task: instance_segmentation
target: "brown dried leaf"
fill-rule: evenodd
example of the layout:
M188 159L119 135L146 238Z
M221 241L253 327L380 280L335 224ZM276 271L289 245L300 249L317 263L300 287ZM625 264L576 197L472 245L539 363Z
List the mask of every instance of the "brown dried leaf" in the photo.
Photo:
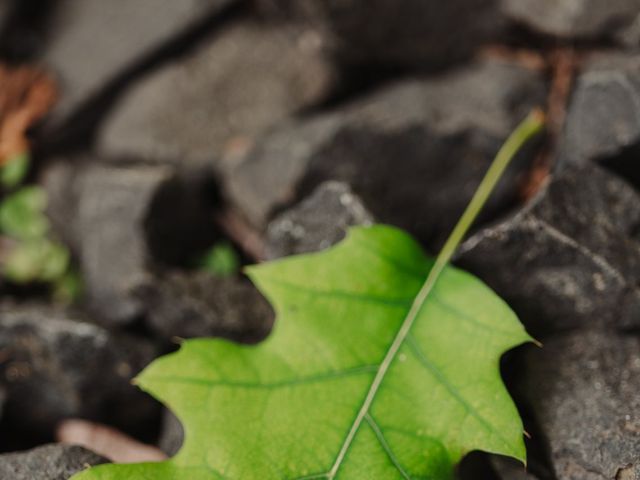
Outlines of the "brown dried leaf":
M6 162L15 155L23 153L28 150L27 130L42 118L53 106L57 97L57 89L54 81L47 73L37 68L23 66L14 68L0 64L0 165Z

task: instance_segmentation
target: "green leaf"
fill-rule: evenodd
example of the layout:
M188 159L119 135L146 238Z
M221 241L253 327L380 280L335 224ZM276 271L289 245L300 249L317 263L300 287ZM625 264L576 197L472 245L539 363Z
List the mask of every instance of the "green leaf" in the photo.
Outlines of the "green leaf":
M395 228L384 226L352 229L343 243L325 252L291 258L249 269L250 276L276 308L277 320L269 338L256 346L237 345L217 338L186 341L178 352L156 360L138 377L138 385L171 407L185 425L185 444L173 459L160 463L100 466L73 477L77 480L96 480L313 479L417 479L452 480L455 466L466 453L477 449L525 460L522 422L500 378L499 359L504 352L531 339L509 307L478 279L446 264L519 146L542 127L540 119L532 115L515 131L499 153L463 216L435 261L424 254L415 240Z
M210 273L215 276L222 277L232 276L238 273L240 268L240 261L236 252L232 246L227 242L219 242L210 249L204 256L201 262L202 269Z
M46 207L46 194L42 188L33 186L24 187L4 199L0 205L0 231L15 238L22 239L28 239L40 237L46 234L49 228L49 223L43 212Z
M24 240L12 247L7 254L4 263L4 276L12 282L24 284L36 281L47 282L55 281L63 277L69 265L69 253L62 245L43 237Z
M419 309L411 331L387 365L387 370L376 386L376 379L400 329L411 314L412 305L433 263L409 236L389 226L352 229L343 244L322 253L287 259L250 269L250 275L273 304L279 317L271 337L257 346L239 346L223 340L196 340L185 342L180 352L157 360L138 379L139 386L167 403L181 417L186 429L186 443L178 455L166 465L108 466L80 475L78 479L157 479L188 480L200 478L250 479L338 478L353 479L452 478L454 466L466 452L476 449L512 456L524 461L523 429L518 413L500 379L498 363L503 352L530 339L511 310L491 290L471 275L448 266ZM361 410L370 394L372 402L362 416Z
M7 163L0 168L0 185L8 189L14 188L24 180L28 172L30 164L30 159L28 153L25 152L12 157Z

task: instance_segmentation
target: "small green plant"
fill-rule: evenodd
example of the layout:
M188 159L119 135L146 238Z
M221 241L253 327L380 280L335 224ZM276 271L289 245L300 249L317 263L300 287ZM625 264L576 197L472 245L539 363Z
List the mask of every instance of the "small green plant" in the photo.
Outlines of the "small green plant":
M255 346L238 345L217 338L185 341L179 351L155 361L137 379L138 385L170 406L182 420L185 430L184 448L171 460L159 463L100 466L75 476L75 480L323 479L327 480L418 479L451 480L459 459L474 449L511 456L525 462L522 421L500 377L499 360L504 352L531 339L509 307L478 279L447 264L512 157L525 141L542 128L540 115L532 115L523 122L502 148L473 199L436 259L426 256L415 241L397 228L382 226L352 229L342 244L324 252L290 258L250 268L249 275L275 307L278 317L270 338Z
M217 277L225 277L232 276L238 273L240 269L240 261L237 253L233 247L229 242L223 241L217 243L206 252L200 263L202 269Z
M0 170L0 184L3 188L12 189L16 187L23 182L28 172L30 163L29 156L27 153L21 153L10 159Z
M17 239L28 239L41 238L46 235L49 229L48 221L44 213L46 206L46 194L40 187L32 186L25 186L7 195L0 205L0 229L4 234Z
M19 154L0 169L0 182L6 195L0 203L0 232L5 238L5 250L2 257L2 275L9 281L19 284L26 284L35 282L51 284L55 298L64 301L70 301L76 296L77 288L70 288L72 279L76 278L70 267L70 255L65 247L51 238L50 225L45 213L46 205L46 192L41 188L33 185L21 186L29 170L29 158L27 154Z

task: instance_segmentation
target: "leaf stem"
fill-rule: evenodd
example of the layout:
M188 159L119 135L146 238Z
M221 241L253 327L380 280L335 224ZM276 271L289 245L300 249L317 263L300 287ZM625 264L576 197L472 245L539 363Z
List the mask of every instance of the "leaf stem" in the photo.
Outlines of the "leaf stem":
M488 198L505 169L518 151L525 143L542 129L544 122L544 114L539 110L534 110L513 132L499 151L469 204L439 254L424 283L413 302L409 311L384 358L379 366L368 392L355 419L329 472L319 478L334 480L363 421L367 416L370 408L386 374L403 343L406 339L418 315L441 273L449 261Z
M535 109L523 120L507 139L497 154L467 207L440 251L425 283L429 283L429 278L437 279L440 273L449 262L479 213L485 204L502 175L509 164L523 146L543 129L545 121L544 113L540 109Z

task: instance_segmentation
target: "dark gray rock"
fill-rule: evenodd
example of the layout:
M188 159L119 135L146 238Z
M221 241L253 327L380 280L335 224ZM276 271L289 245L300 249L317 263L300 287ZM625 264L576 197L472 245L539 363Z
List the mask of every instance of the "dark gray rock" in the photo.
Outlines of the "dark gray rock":
M0 3L0 37L4 32L4 30L9 19L14 3L12 0L5 0Z
M640 244L629 236L640 223L640 196L626 183L596 166L572 167L559 174L523 209L495 226L481 231L463 244L458 255L458 263L484 280L515 309L532 334L542 334L552 331L595 325L623 328L637 328L640 324Z
M35 435L51 435L57 423L65 418L78 417L108 423L134 433L147 426L159 414L157 403L130 383L132 378L155 357L156 349L146 342L127 336L116 336L97 326L77 320L73 315L41 306L4 306L0 311L0 384L6 391L5 420L21 433L31 432Z
M62 91L61 99L53 114L54 121L65 117L126 69L131 67L164 43L187 30L201 19L230 4L235 0L186 0L178 2L170 0L139 0L132 2L125 0L104 1L100 0L64 0L56 2L42 61L57 73Z
M43 43L48 15L54 2L35 0L1 0L0 5L0 59L11 64L25 64L33 61L35 56L41 52Z
M3 389L5 388L0 387L0 421L2 418L4 410L4 406L6 399L6 391Z
M181 165L214 165L225 149L239 149L254 136L297 111L323 101L331 89L335 79L334 69L320 50L320 37L310 29L279 25L270 26L246 20L228 26L187 57L177 60L138 82L123 97L105 123L99 138L100 149L110 155L133 155L152 161L175 162Z
M262 338L268 333L273 321L273 313L267 301L248 280L239 276L225 277L215 277L207 272L180 272L176 271L163 274L157 277L153 284L141 289L138 293L147 313L146 321L151 329L162 337L168 339L175 337L184 338L217 336L246 341L254 341Z
M451 0L444 2L416 0L259 0L258 4L267 15L279 18L300 17L328 34L334 50L345 60L352 62L370 62L395 66L410 66L429 69L437 68L468 56L478 47L488 40L494 40L500 36L504 23L499 8L499 0Z
M640 11L640 0L618 0L605 2L597 0L503 0L503 10L510 19L523 24L536 32L566 39L611 39L625 34L627 30L634 28L634 23L638 22Z
M78 446L53 444L39 447L25 452L4 454L0 455L0 478L4 480L66 480L75 474L91 466L108 463L108 460L90 451Z
M156 262L174 264L188 260L187 256L199 248L210 244L212 236L212 220L204 194L198 186L180 178L170 166L110 166L87 164L79 166L69 162L59 162L46 172L44 179L49 198L49 213L56 231L71 247L78 256L88 304L96 317L108 323L119 324L126 323L145 313L142 304L136 296L137 291L153 282L152 270Z
M464 69L421 80L409 80L393 85L337 110L282 126L263 138L246 155L236 158L225 173L225 187L229 201L258 228L264 228L275 211L294 203L308 194L323 181L332 180L344 181L360 196L377 220L401 226L418 236L421 240L435 244L449 231L466 205L500 146L515 126L534 105L541 104L544 97L544 84L538 74L512 64L491 61L476 64ZM532 150L523 152L498 188L486 212L490 216L511 202L518 184L517 177L532 156Z
M640 55L602 54L593 58L587 63L578 77L570 103L565 129L562 137L560 155L562 164L584 164L590 162L599 162L625 176L640 186L640 170L638 161L640 150Z
M538 480L538 477L529 472L522 464L512 459L506 457L491 455L491 464L499 480Z
M266 240L266 253L268 258L273 259L291 255L313 252L325 249L343 239L348 228L357 225L367 225L373 223L373 217L367 210L360 199L353 193L347 184L340 182L330 181L322 184L307 198L292 208L278 215L268 226Z
M634 480L640 477L640 398L637 394L640 388L640 340L636 337L607 332L581 331L551 339L541 348L528 348L525 357L525 368L520 376L525 383L524 392L549 447L549 454L557 480Z
M184 440L184 430L180 421L173 413L166 409L163 414L161 433L160 435L159 444L160 449L165 452L168 456L172 457L178 452L182 445Z

